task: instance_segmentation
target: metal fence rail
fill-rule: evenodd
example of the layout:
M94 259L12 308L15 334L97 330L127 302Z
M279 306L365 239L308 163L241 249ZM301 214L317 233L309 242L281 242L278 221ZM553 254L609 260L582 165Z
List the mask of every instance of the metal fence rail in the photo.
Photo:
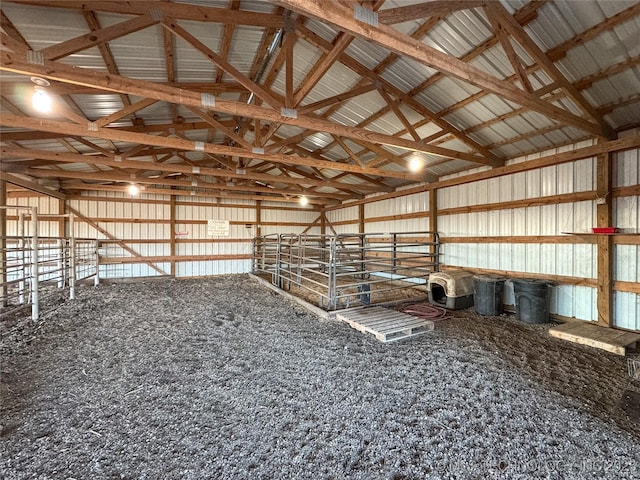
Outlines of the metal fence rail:
M379 303L388 296L388 292L415 287L419 284L424 284L430 273L439 270L440 241L437 232L422 231L397 233L321 235L276 234L253 238L253 273L270 275L273 284L288 291L292 285L317 298L320 306L329 310L360 304L370 304Z
M18 235L0 237L0 319L24 308L31 306L31 316L34 320L38 319L43 300L68 288L69 299L75 299L76 281L94 277L94 283L98 282L97 239L77 238L73 236L65 237L42 237L38 235L39 226L36 207L2 207L7 210L14 209L19 212L17 225L13 229ZM59 215L68 218L69 230L73 232L73 215Z

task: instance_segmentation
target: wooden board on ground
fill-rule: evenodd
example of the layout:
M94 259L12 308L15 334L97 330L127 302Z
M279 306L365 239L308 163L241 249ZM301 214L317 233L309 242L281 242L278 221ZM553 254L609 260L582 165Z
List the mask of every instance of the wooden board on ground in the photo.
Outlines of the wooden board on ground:
M602 349L616 354L624 356L627 348L635 348L637 342L640 341L640 334L599 326L593 323L575 321L577 322L569 322L553 327L548 331L550 335L557 338Z
M353 328L359 331L373 334L379 340L386 343L411 337L425 333L434 329L434 322L382 307L367 307L365 308L337 313L336 318L347 323Z

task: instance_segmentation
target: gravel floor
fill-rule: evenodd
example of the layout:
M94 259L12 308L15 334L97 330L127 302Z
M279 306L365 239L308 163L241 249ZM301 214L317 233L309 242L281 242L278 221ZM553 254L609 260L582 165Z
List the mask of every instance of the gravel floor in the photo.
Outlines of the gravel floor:
M467 311L437 324L435 331L407 341L386 345L341 323L320 320L244 275L200 279L81 287L76 302L66 302L37 325L25 320L2 322L0 478L150 479L350 479L497 478L636 479L640 477L639 385L627 377L623 358L548 337L547 326L522 325L509 316L484 318Z

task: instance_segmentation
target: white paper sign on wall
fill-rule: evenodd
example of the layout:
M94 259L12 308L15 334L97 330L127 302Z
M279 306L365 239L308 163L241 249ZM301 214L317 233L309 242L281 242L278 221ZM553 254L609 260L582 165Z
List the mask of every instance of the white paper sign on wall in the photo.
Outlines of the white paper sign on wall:
M208 222L207 235L210 236L228 237L230 233L229 222L228 220L214 220L210 219Z

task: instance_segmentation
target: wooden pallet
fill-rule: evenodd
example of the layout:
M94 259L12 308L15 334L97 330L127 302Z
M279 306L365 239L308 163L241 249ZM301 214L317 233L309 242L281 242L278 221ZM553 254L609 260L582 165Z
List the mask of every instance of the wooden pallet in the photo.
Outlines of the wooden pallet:
M337 313L336 318L347 323L353 328L359 331L373 334L379 340L386 343L403 339L419 335L425 333L434 329L434 323L431 321L381 307L367 307L365 308Z
M588 322L572 321L553 327L549 330L549 334L554 337L602 349L620 355L625 356L627 348L635 348L637 342L640 341L640 334L600 326Z

